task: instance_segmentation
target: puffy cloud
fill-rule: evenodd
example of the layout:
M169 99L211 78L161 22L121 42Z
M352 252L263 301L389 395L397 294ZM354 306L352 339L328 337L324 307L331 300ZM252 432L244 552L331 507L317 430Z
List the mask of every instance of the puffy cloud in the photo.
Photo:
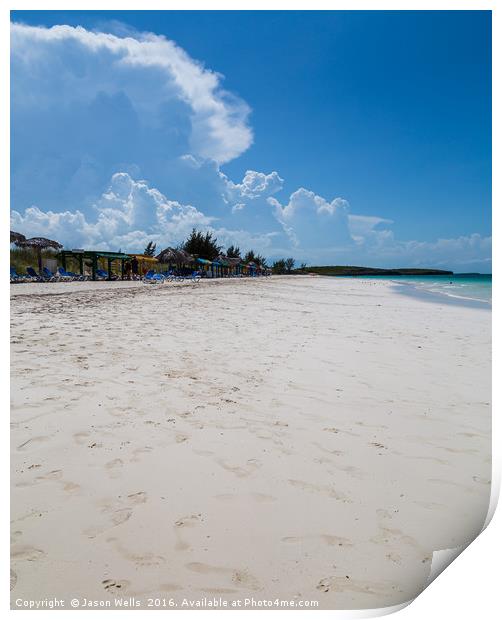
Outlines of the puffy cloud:
M82 212L57 212L49 211L45 212L34 206L26 209L23 214L15 210L11 211L11 223L14 228L25 231L28 236L44 235L60 240L68 247L102 248L100 249L140 251L149 239L164 245L174 244L182 240L193 227L208 227L213 219L205 215L192 206L169 200L157 189L149 187L145 181L135 181L126 173L115 173L108 188L93 206L95 220L90 222Z
M290 195L289 202L283 206L276 198L269 197L268 202L273 208L277 219L282 225L285 232L291 240L294 246L306 245L316 247L331 247L335 244L349 247L353 245L354 241L350 233L349 222L349 203L342 198L336 198L332 201L328 201L315 193L304 188L300 188Z
M396 239L391 227L394 221L381 217L350 213L350 204L341 197L330 201L303 187L291 194L287 203L283 205L275 198L269 197L268 202L289 240L295 256L312 264L353 264L392 267L400 266L433 267L461 270L470 269L489 270L491 266L491 237L483 237L477 234L433 241L403 240ZM288 248L282 247L282 253L288 252Z
M222 162L235 158L249 147L252 141L252 133L247 123L249 108L246 103L221 88L221 76L205 68L174 43L162 36L146 33L121 37L101 32L90 32L83 28L63 25L46 28L11 24L11 38L13 70L13 104L17 107L35 104L42 107L77 102L92 106L109 105L130 109L131 121L140 119L146 128L164 133L168 119L173 113L179 116L178 132L184 133L191 152ZM24 81L30 79L30 101L26 101Z
M383 218L376 216L370 216L349 214L348 219L348 223L351 235L355 241L361 243L368 240L372 236L386 235L391 231L383 229L383 225L392 225L393 221L389 219Z
M119 36L62 25L48 28L11 24L11 183L13 208L22 209L34 204L45 210L80 209L85 213L115 172L125 171L135 178L148 178L149 182L176 200L193 204L198 195L212 195L206 188L223 184L217 165L237 157L249 147L253 138L248 122L249 105L222 89L222 76L202 66L174 43L161 36L147 33ZM201 162L196 166L191 165L190 159Z
M389 247L391 256L400 258L410 264L418 266L429 265L446 268L454 267L458 271L469 270L473 268L483 270L491 270L492 236L484 237L477 233L453 238L441 238L433 242L412 240L401 242L397 241Z
M230 201L241 199L255 199L269 196L281 190L283 186L283 180L276 171L268 174L251 170L247 170L241 183L236 184L227 179L227 191Z

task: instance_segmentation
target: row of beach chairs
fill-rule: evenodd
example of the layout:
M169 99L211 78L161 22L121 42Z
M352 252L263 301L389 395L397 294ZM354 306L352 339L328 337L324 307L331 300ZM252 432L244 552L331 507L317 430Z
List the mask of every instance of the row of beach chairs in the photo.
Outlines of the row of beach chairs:
M201 278L201 273L198 271L194 271L190 274L185 276L177 274L174 272L166 272L158 273L150 269L145 275L143 279L143 283L159 284L167 282L180 281L186 281L199 282Z
M27 267L25 274L18 274L15 268L11 267L10 270L10 283L35 282L50 282L73 281L81 281L89 279L88 277L72 272L67 271L61 267L58 268L57 272L52 272L45 266L39 274L33 267ZM102 270L97 270L103 272L97 276L101 279L109 278L107 272Z
M89 277L67 271L60 266L55 274L45 266L39 274L33 267L28 267L25 274L18 274L15 268L10 267L10 283L35 282L50 282L73 281L79 281L88 280ZM201 278L200 272L196 271L184 276L171 272L156 273L155 271L149 270L142 279L146 283L160 283L176 281L188 281L199 282ZM108 272L99 268L96 272L97 279L102 280L108 280L109 276ZM111 279L118 280L118 276L112 274Z

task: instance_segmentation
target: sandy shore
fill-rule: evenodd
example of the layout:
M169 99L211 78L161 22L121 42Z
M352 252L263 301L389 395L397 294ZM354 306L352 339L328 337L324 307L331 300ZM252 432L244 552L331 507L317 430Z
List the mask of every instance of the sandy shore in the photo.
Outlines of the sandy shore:
M321 609L368 608L399 604L416 596L428 579L433 550L461 546L477 534L485 518L490 492L490 311L429 303L394 293L385 281L297 277L264 279L150 286L133 283L86 283L12 286L12 607L17 599L70 598L112 601L120 597L136 597L145 608L149 597L172 598L176 604L205 598L316 601Z

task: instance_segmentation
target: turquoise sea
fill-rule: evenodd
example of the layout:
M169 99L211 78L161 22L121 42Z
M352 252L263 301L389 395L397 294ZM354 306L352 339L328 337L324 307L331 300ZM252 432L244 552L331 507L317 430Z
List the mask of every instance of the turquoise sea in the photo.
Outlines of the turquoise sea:
M447 301L464 305L472 305L490 308L492 299L492 274L455 274L454 275L428 276L364 276L362 277L390 280L398 285L398 291L405 294L419 295L432 301Z

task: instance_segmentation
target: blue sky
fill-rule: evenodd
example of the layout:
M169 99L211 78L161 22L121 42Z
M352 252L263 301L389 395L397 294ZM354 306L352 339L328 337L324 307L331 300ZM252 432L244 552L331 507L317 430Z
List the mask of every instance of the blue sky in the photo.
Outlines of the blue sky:
M29 12L12 12L12 105L12 225L29 234L51 235L67 245L137 250L151 237L161 246L178 243L191 225L214 229L222 242L254 248L271 258L287 255L312 264L364 264L378 266L435 266L463 270L491 271L491 15L487 12Z

